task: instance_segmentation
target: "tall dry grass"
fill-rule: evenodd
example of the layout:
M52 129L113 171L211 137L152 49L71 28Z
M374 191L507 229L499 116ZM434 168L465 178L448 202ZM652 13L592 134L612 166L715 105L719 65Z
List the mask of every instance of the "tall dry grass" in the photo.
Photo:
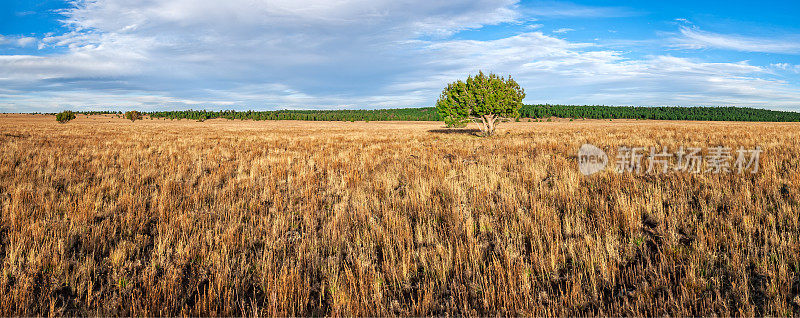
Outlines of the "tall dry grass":
M141 120L135 123L106 116L83 116L62 126L50 116L0 115L0 316L13 315L356 315L360 316L393 315L800 315L800 229L798 225L800 124L621 121L590 121L505 124L495 138L439 132L440 123L341 123ZM619 174L608 172L586 177L578 173L576 151L585 141L611 150L621 146L759 146L764 149L758 174Z

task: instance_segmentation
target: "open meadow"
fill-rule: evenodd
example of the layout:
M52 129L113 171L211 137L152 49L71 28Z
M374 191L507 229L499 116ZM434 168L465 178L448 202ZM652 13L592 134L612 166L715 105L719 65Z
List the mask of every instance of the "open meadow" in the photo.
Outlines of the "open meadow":
M133 122L107 115L80 116L67 124L58 124L52 115L0 114L0 316L60 315L191 316L243 315L248 316L522 315L751 316L800 316L800 123L772 123L591 120L503 123L493 137L477 137L474 130L444 129L442 122L335 122L145 119ZM610 166L619 147L761 147L758 173L618 173L607 170L587 177L579 172L577 151L586 142L609 151Z

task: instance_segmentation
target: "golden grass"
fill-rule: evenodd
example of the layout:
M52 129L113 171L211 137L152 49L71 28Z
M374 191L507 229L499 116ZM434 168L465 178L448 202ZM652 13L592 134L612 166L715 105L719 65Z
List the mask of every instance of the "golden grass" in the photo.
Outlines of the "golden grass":
M0 315L269 315L360 315L680 315L800 315L800 254L798 210L800 195L800 125L785 123L726 123L633 121L587 121L502 124L497 137L481 138L468 134L439 132L441 122L262 122L211 120L205 122L157 120L128 121L108 116L84 116L61 126L50 115L0 115L0 272ZM622 174L603 172L586 178L578 172L576 151L585 141L611 150L619 146L759 146L764 149L758 174Z

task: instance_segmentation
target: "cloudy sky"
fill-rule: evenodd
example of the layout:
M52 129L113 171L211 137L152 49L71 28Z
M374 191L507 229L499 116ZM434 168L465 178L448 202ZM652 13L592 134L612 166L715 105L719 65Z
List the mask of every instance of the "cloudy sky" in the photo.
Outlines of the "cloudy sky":
M526 103L633 105L729 105L800 111L800 23L797 19L800 3L793 1L607 1L421 0L73 0L5 0L0 3L0 112L23 112L100 109L297 109L375 108L432 106L445 84L481 70L512 76L527 90Z

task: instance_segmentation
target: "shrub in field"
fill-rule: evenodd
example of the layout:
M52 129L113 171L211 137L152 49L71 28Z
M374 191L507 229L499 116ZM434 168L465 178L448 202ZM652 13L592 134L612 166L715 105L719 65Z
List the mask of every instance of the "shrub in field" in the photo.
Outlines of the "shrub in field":
M129 111L124 114L125 118L130 120L132 122L142 119L142 116L140 112L136 111Z
M525 96L524 90L510 76L506 78L490 73L489 76L480 71L477 76L469 76L466 82L459 80L448 85L441 94L436 104L439 113L442 118L469 119L479 124L484 135L489 136L494 134L497 124L510 118L515 118L519 116L519 110L522 106L522 100Z
M56 115L56 120L60 123L65 123L76 118L76 116L74 112L70 111L62 111Z

